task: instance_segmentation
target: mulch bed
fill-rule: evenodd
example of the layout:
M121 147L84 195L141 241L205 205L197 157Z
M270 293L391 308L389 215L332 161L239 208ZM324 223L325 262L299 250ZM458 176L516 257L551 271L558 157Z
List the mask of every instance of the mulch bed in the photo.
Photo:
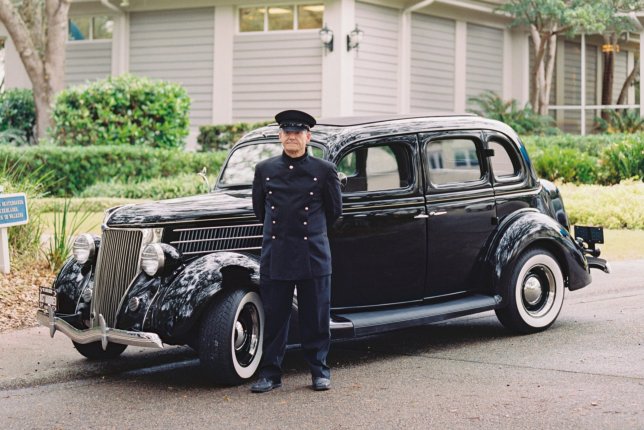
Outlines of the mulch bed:
M42 260L15 263L12 262L11 272L7 275L0 273L0 332L7 330L33 326L37 325L35 314L38 307L38 287L43 286L50 286L56 275L51 271L46 261Z

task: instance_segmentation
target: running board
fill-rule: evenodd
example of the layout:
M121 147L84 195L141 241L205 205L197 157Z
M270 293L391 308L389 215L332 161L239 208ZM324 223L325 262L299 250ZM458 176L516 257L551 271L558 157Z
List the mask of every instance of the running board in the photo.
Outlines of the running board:
M422 325L470 314L496 309L501 301L501 296L488 296L479 294L444 302L419 305L409 307L359 312L333 314L345 320L353 325L353 336L357 337L381 333L387 331Z

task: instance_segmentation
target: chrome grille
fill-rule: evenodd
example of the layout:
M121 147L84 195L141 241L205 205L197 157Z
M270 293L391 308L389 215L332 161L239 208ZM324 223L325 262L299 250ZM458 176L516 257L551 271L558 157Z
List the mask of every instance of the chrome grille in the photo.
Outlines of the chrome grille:
M139 271L139 258L141 250L142 234L141 230L106 230L103 234L98 257L95 279L94 290L92 326L96 326L98 322L98 315L102 313L108 327L114 327L119 304L127 288Z
M261 249L262 237L262 224L244 224L246 225L225 226L202 228L178 229L173 231L178 234L178 239L169 243L176 247L182 254L187 255L204 254L212 252L225 250L232 251L257 250Z

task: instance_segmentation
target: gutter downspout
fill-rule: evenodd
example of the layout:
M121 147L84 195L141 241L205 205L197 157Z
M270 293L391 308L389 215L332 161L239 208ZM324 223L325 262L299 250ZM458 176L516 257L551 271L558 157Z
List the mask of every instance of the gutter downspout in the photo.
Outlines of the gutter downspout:
M411 66L410 62L411 52L411 16L412 12L431 5L436 0L422 0L402 10L400 21L400 42L399 75L400 89L399 112L405 114L410 112L410 83Z

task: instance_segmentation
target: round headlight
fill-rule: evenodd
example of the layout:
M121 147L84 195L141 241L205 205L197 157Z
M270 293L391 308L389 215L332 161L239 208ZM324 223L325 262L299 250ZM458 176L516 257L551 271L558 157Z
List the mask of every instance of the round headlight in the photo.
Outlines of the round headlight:
M90 259L94 257L96 249L94 239L91 234L80 234L75 240L73 244L73 255L77 262L81 264L86 263Z
M160 272L163 268L165 263L165 258L163 250L160 244L154 243L146 246L143 251L141 259L141 268L146 274L150 276L154 276Z

